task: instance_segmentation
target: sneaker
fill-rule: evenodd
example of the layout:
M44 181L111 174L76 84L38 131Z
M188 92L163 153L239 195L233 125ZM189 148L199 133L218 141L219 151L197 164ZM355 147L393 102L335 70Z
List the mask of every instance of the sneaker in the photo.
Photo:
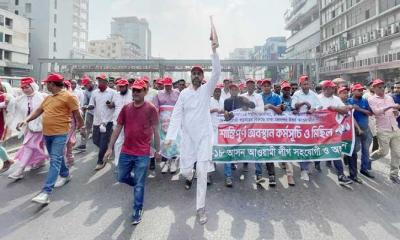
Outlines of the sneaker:
M256 176L256 184L260 184L265 182L265 179L260 175L258 176Z
M14 162L10 160L5 160L7 161L0 161L3 163L3 167L1 168L0 169L0 174L5 172L9 170L11 166Z
M207 217L205 210L205 208L201 208L197 210L197 217L199 224L204 225L207 221L208 220Z
M77 150L86 150L86 145L80 145L75 148Z
M68 177L58 177L58 178L54 186L56 188L62 187L63 186L68 183L71 179L71 175L66 176Z
M291 186L295 186L295 182L293 176L289 175L287 177L288 185Z
M95 168L95 171L98 171L102 169L106 166L106 162L102 162L104 163L97 164Z
M339 184L344 185L348 185L352 184L352 180L345 176L346 175L341 175L341 177L340 175L338 179L339 183Z
M8 178L15 180L18 180L23 179L24 176L23 171L24 173L24 169L25 168L21 167L18 169L13 173L8 176Z
M358 184L362 184L363 182L361 179L356 176L354 177L349 177L352 181L358 183Z
M161 173L164 174L168 172L170 167L169 160L168 161L162 162L160 165L161 169Z
M301 179L305 181L310 181L308 172L306 170L302 170L301 173Z
M233 187L233 182L231 177L226 177L225 179L225 183L226 187L230 187L229 188Z
M40 193L30 201L40 204L49 204L50 202L49 198L49 194L44 192L42 192Z
M134 215L132 216L132 220L131 224L133 225L137 225L138 224L142 221L143 211L142 209L137 209L139 210L136 210Z
M191 188L193 180L186 179L185 184L185 189L188 190Z
M399 176L390 176L390 179L393 183L400 184L400 180Z
M177 172L178 166L177 168L178 160L177 158L174 158L170 160L170 172L171 174L175 174Z
M367 177L372 179L376 177L370 172L371 171L365 170L367 171L360 170L360 173Z
M275 187L276 186L276 182L275 177L274 175L270 175L269 178L269 186L271 187Z

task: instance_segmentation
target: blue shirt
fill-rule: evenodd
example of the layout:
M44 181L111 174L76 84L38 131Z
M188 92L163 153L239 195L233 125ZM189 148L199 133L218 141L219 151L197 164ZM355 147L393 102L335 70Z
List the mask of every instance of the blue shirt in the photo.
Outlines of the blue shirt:
M353 115L358 124L361 129L365 129L368 128L368 122L369 116L366 114L359 111L354 111L354 113ZM359 100L353 98L349 98L347 101L347 104L352 105L357 105L361 108L366 110L371 111L368 101L364 98L363 97Z
M393 94L391 95L393 99L396 104L400 104L400 94ZM397 121L399 128L400 126L400 116L398 118L397 116Z
M280 99L283 104L284 102L285 107L285 111L292 111L292 106L291 108L292 103L292 99L289 95L289 98L286 99L282 96L284 95L280 95Z
M271 93L267 95L264 93L261 94L261 95L263 99L264 105L270 104L276 106L280 105L282 102L279 95L276 94L272 92Z

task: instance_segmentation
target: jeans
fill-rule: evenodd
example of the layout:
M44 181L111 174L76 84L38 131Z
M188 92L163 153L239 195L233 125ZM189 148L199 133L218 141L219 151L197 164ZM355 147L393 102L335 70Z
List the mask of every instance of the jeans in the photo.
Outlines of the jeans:
M369 128L365 128L367 129L362 129L363 133L364 134L358 135L356 135L355 140L355 145L353 153L349 162L349 167L350 177L354 177L357 176L357 158L358 158L357 154L360 150L361 148L361 171L368 171L370 165L369 152L369 148L372 142L372 134Z
M132 186L134 190L133 211L134 212L143 208L144 194L145 182L147 175L147 171L150 159L149 156L139 156L129 155L121 152L118 167L118 181ZM131 172L135 175L132 178Z
M232 177L232 170L231 165L230 163L226 163L225 165L224 163L224 173L225 177ZM255 175L258 176L262 176L262 164L260 163L256 163L255 166Z
M109 142L112 134L113 128L113 124L112 122L108 122L106 126L106 131L105 133L101 133L100 130L100 126L93 126L93 143L99 148L99 152L98 157L97 164L103 164L103 159L108 147Z
M69 176L69 170L65 164L64 153L66 145L67 134L63 134L65 135L44 136L46 147L48 151L50 158L50 165L48 173L45 184L42 191L47 193L51 193L53 189L58 176L65 177Z

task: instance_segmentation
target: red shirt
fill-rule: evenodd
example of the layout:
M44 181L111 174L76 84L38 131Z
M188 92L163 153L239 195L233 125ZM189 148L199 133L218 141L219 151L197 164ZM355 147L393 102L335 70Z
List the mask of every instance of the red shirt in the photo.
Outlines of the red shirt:
M124 106L121 111L118 118L117 123L124 127L124 131L125 137L121 152L129 155L140 156L150 156L150 148L152 140L153 134L153 126L157 126L159 119L157 109L150 102L145 102L142 106L138 107L134 107L134 102Z

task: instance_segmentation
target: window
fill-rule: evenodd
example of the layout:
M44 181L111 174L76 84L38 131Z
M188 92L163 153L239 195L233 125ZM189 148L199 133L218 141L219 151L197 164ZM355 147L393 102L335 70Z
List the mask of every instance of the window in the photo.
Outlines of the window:
M57 16L58 15L54 14L54 23L57 23Z
M4 16L0 15L0 25L3 26L4 26Z
M15 14L18 15L19 15L19 11L17 10L15 10Z
M365 19L369 19L370 15L370 14L369 10L366 10L365 13Z
M19 4L19 0L15 0L15 6L18 6Z
M57 9L57 0L54 0L54 9Z
M11 44L12 42L12 35L6 34L5 35L5 42Z
M11 61L11 52L9 51L4 51L4 59L7 60Z
M56 28L55 29L54 27L53 34L55 38L57 34L56 33Z
M8 28L12 28L13 24L13 20L9 18L6 18L5 20L5 24Z
M0 49L0 60L3 60L3 51L4 50Z
M27 13L31 13L32 9L32 7L31 3L26 3L25 6L25 12Z
M53 42L53 51L56 52L57 52L56 42Z
M0 32L0 42L3 42L3 32Z

